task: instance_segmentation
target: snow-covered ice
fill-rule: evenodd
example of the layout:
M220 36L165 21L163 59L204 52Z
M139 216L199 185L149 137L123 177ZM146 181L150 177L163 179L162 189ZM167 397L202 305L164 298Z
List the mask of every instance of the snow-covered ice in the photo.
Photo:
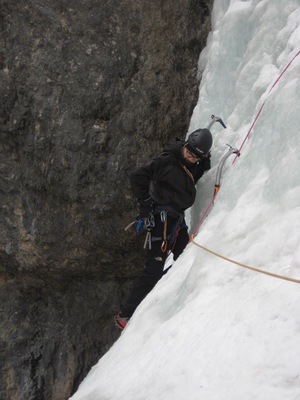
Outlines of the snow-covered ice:
M296 57L300 50L300 0L214 0L212 31L209 36L207 46L200 56L199 69L203 72L198 103L192 117L189 131L209 125L211 113L221 117L227 125L226 131L218 124L213 125L214 144L212 154L213 169L199 182L197 202L190 213L192 229L196 226L213 195L214 182L218 161L227 150L226 143L239 148L264 101L265 104L236 162L232 163L234 156L230 157L224 169L221 188L214 205L195 239L199 244L242 263L271 272L300 280L300 54ZM211 255L191 243L173 267L141 304L118 341L90 372L71 400L200 400L300 400L300 284L278 279L247 270ZM271 87L293 58L292 62L271 91Z

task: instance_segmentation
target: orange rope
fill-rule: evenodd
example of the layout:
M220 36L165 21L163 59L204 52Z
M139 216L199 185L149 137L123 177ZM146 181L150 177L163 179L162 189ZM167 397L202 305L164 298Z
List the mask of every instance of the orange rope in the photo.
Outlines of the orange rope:
M195 185L193 174L192 176L192 174L180 161L179 163L183 169L192 181Z
M191 242L198 247L216 256L229 262L250 270L267 275L280 279L296 283L300 283L300 280L283 276L269 272L256 268L243 264L226 257L219 254L195 242L193 237L192 236Z

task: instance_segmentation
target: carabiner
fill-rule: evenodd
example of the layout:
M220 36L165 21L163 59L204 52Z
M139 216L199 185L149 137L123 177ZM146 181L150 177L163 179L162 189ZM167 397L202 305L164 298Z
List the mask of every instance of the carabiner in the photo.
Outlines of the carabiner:
M161 250L164 254L166 252L168 245L167 239L166 241L165 239L162 243L161 248Z

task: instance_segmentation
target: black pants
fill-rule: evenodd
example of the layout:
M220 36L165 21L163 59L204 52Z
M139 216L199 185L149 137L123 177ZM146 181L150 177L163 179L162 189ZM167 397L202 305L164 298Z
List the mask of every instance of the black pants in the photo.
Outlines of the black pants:
M146 250L146 258L145 267L141 275L134 284L132 291L126 303L120 308L123 315L130 318L139 304L153 288L164 274L164 265L170 250L172 251L174 260L178 258L185 248L189 240L189 236L187 231L187 227L184 221L179 224L178 219L168 217L167 222L167 236L169 237L168 246L164 253L161 248L162 239L157 240L155 239L163 236L164 225L160 218L160 214L155 214L155 227L151 230L152 240L152 248Z

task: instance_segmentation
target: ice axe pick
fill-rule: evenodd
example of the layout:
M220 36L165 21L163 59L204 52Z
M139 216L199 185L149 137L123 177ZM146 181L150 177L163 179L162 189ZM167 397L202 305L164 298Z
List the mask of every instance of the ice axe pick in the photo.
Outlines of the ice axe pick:
M213 115L211 117L212 121L210 123L207 128L207 129L211 130L210 129L215 122L219 122L226 130L226 126L221 118Z

